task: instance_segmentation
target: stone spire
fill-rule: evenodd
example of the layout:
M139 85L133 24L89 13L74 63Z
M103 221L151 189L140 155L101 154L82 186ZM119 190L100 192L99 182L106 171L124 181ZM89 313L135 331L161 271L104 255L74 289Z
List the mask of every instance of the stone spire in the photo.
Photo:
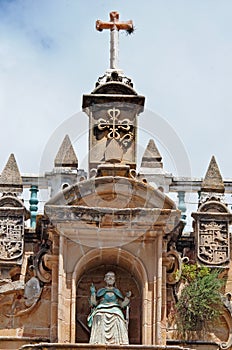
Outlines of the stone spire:
M153 139L150 139L143 156L142 158L141 167L152 168L162 168L163 166L162 161L161 163L162 158Z
M22 183L22 179L16 162L14 154L11 154L4 169L3 169L2 173L0 177L0 191L3 192L18 193L22 193L23 188Z
M209 192L224 193L225 187L224 189L224 184L219 168L217 164L214 156L212 156L209 166L204 179L202 183L202 186L201 191L204 192Z
M66 135L63 141L55 158L55 159L54 163L55 167L65 167L78 168L78 160L72 145L70 139L68 135Z

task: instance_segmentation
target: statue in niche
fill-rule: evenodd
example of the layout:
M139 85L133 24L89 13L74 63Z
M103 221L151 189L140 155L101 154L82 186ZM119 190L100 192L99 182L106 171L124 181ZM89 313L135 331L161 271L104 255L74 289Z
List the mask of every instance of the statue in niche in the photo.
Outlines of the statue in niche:
M96 292L95 286L92 284L90 288L91 295L90 302L92 310L88 318L88 325L91 329L90 344L117 344L124 345L129 344L128 335L129 307L131 292L127 292L125 298L123 296L119 289L115 288L115 273L110 271L111 272L106 273L104 280L106 282L106 286L100 289ZM127 313L126 320L122 310L127 308L126 315Z

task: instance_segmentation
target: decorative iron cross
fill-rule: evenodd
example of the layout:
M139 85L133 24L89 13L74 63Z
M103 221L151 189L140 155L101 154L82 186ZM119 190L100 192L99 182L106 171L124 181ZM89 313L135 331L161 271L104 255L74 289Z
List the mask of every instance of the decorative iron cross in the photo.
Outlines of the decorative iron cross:
M133 27L133 23L131 20L126 22L119 22L119 13L115 11L114 11L110 13L110 22L104 22L100 20L96 20L96 28L98 31L102 31L104 29L110 29L111 33L110 34L110 69L117 69L118 67L119 44L119 30L125 30L129 33L132 33L134 29Z

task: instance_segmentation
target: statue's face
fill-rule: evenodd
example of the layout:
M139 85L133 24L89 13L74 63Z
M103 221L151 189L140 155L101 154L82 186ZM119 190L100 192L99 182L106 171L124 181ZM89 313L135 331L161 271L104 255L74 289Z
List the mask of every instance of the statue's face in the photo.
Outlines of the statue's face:
M105 275L105 279L104 279L107 284L107 285L111 286L114 285L115 281L115 274L113 272L109 272Z

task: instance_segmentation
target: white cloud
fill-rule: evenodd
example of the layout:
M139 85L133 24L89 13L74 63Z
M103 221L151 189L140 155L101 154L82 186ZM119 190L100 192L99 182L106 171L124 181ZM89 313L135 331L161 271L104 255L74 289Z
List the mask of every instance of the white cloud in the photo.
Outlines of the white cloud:
M137 91L146 96L146 104L149 109L162 115L167 119L182 140L191 157L193 176L203 176L212 154L215 152L224 177L231 177L230 157L231 141L230 133L232 108L231 103L231 84L232 76L231 63L232 49L230 36L232 29L231 17L232 1L199 0L155 1L142 2L138 0L117 1L67 0L53 0L27 1L23 0L7 1L1 0L0 5L0 110L1 132L0 172L11 152L15 153L21 172L37 172L44 149L57 127L75 113L80 111L82 94L91 92L98 77L102 75L109 64L109 32L95 32L95 19L108 20L110 10L118 10L122 20L134 19L136 32L131 36L120 35L120 63L125 73L133 79ZM75 144L77 155L82 145ZM141 115L140 120L142 126L143 119ZM50 163L53 167L53 158Z

